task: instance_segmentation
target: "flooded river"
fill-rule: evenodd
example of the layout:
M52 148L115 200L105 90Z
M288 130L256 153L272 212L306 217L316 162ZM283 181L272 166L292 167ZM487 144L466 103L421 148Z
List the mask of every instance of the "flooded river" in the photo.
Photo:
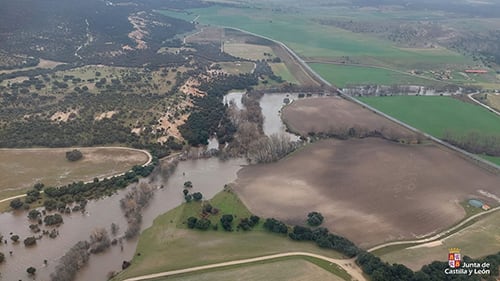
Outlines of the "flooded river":
M69 248L79 241L88 240L91 231L97 228L105 228L110 232L111 223L118 224L120 228L119 237L126 231L127 224L119 205L119 201L129 191L132 186L118 192L113 196L89 202L85 214L79 213L73 213L69 215L63 215L64 223L58 229L60 234L55 240L45 236L33 248L26 248L21 240L33 235L28 227L30 223L27 217L27 212L7 213L0 214L0 233L8 240L8 244L1 244L0 249L6 256L6 262L0 265L0 281L23 280L33 280L26 274L26 269L31 266L37 268L35 280L48 281L50 276L58 262L59 258L65 254ZM157 216L166 212L181 204L183 200L182 188L185 181L192 181L194 186L193 191L201 191L205 198L210 198L223 189L224 184L235 181L237 172L245 162L239 158L226 161L220 161L215 158L192 160L180 162L175 171L168 179L162 177L161 173L143 180L158 188L153 199L150 204L143 212L143 218L142 229L149 227ZM124 241L122 250L119 245L113 246L104 253L91 256L89 264L80 271L77 277L77 281L96 280L105 280L108 272L121 270L122 261L132 259L138 240ZM285 104L284 99L292 100L297 99L297 94L265 94L260 101L264 118L264 132L268 135L276 133L284 133L289 135L295 140L297 136L287 133L280 117L280 110ZM225 96L226 103L233 99L238 108L242 109L241 97L245 92L232 92ZM10 240L10 232L21 236L20 243L13 245ZM215 139L210 142L214 149L217 144ZM9 250L13 252L12 256L9 255ZM44 259L48 261L47 265L44 264Z
M298 99L298 94L294 93L274 93L270 94L264 94L260 101L260 104L264 118L263 129L264 133L268 136L272 134L284 134L290 136L291 140L298 140L299 137L293 134L286 132L286 127L283 123L281 117L281 111L282 107L286 105L285 99L288 99L288 102L292 102L293 100Z
M113 222L119 225L121 235L125 231L127 224L119 205L119 201L131 187L113 196L99 200L88 202L86 214L74 213L70 215L63 215L64 223L58 228L60 235L54 239L46 237L38 241L37 245L31 248L26 248L22 242L25 237L32 236L26 212L0 214L0 232L9 243L0 245L0 251L6 255L6 262L0 265L1 280L33 280L26 274L26 269L31 266L37 269L35 280L50 280L49 276L57 264L58 260L72 245L81 240L88 240L90 232L94 229L100 227L106 228L110 234L110 226ZM224 184L234 181L236 177L236 172L245 164L243 160L237 159L221 161L215 158L210 159L188 160L179 163L175 172L166 180L160 175L144 180L151 181L153 186L165 186L157 190L153 199L150 204L143 212L142 229L149 227L157 216L183 203L183 183L188 180L193 182L193 191L201 191L205 198L210 198L223 189ZM89 264L79 272L77 280L81 281L92 280L106 280L107 272L120 270L122 261L132 259L137 243L137 239L132 241L124 242L122 251L119 246L112 246L107 252L97 255L92 255ZM10 232L21 236L20 243L13 245L10 240ZM45 258L48 262L47 266L43 265ZM13 255L9 257L9 251L13 251Z

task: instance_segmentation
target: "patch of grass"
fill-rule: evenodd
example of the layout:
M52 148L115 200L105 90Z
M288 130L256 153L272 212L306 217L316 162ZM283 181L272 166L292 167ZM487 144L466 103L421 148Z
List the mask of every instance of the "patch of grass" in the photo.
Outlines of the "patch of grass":
M5 198L23 193L27 188L31 188L35 183L39 182L43 183L47 186L58 186L70 183L76 181L89 181L96 177L100 178L114 175L129 170L135 165L141 165L147 161L147 155L140 151L136 151L113 148L80 148L83 154L83 159L75 162L69 162L64 155L70 148L56 148L54 149L4 149L0 150L0 190L4 189L14 189L12 190L0 193L1 198Z
M236 225L240 219L250 217L252 214L234 193L229 191L224 192L220 192L209 201L199 202L193 201L189 203L186 203L183 209L182 216L183 220L178 221L177 227L187 229L186 222L187 218L192 217L199 218L202 212L202 206L208 203L220 211L215 215L208 215L207 218L211 221L211 225L219 224L217 231L224 231L220 225L220 218L225 214L232 214L234 218L233 224Z
M485 159L489 161L498 165L500 165L500 157L489 156L485 155L479 155L480 157Z
M466 213L465 218L467 218L482 212L485 211L480 208L475 207L470 205L468 202L468 200L461 202L460 204L464 209Z
M240 61L237 62L219 62L218 64L221 66L222 70L230 74L236 75L241 74L251 73L254 68L254 62Z
M486 100L487 100L488 105L500 111L500 94L487 94Z
M500 225L497 223L500 218L500 212L494 212L477 222L450 236L442 241L442 245L438 245L431 247L424 247L412 249L404 249L381 255L382 259L391 263L396 262L404 264L415 269L434 260L438 260L445 261L448 249L457 247L461 249L461 254L476 258L499 252L500 248L500 241L498 238L500 235Z
M250 231L242 231L224 232L220 226L217 232L211 229L204 231L187 229L184 223L188 216L199 214L200 203L193 202L184 204L156 218L152 226L142 232L131 266L113 280L121 280L135 276L227 261L249 258L265 255L296 251L305 251L319 254L334 258L342 258L341 254L335 251L322 249L312 243L292 241L285 236L267 232L261 226L255 227ZM224 191L216 195L211 201L211 205L220 209L219 214L230 213L234 214L239 218L249 216L249 212L233 192ZM238 218L232 223L236 230ZM218 220L215 216L210 219Z
M473 131L488 134L500 134L500 117L479 106L457 100L450 97L432 96L393 96L389 97L361 97L360 100L416 128L439 138L443 137L446 131L450 131L459 134L466 134Z
M270 63L270 65L275 75L279 76L284 80L291 83L298 84L298 81L286 66L285 63Z
M150 279L150 281L173 280L179 281L202 280L253 280L257 281L264 280L295 280L299 279L316 280L330 280L334 281L347 280L351 280L350 276L344 271L339 271L336 265L331 265L327 262L313 258L305 257L287 257L251 263L242 265L230 266L214 269L200 271L169 277ZM330 275L327 271L333 273L335 273Z
M251 44L243 43L224 43L224 51L236 57L238 57L253 60L258 60L271 58L275 57L274 53L271 47L267 46ZM271 57L263 55L264 53L273 55Z
M416 77L411 75L385 69L358 66L340 65L333 64L311 63L309 66L329 82L339 87L343 88L350 85L376 84L387 85L399 84L418 85L438 85L443 83L427 79Z

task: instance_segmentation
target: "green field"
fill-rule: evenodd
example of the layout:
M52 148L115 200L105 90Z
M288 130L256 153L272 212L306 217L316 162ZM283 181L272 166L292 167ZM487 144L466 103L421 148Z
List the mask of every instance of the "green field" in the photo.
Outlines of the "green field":
M428 246L430 247L422 247L410 249L401 249L381 256L382 259L391 263L395 262L404 264L414 269L418 269L423 265L435 260L446 261L449 248L461 248L461 254L476 258L496 253L500 251L500 225L497 223L500 218L500 212L495 212L461 231L447 238L443 239L441 243L435 243Z
M391 116L396 118L422 131L441 139L447 131L457 134L465 135L470 132L476 132L488 135L500 135L500 117L480 106L458 100L450 97L434 96L393 96L389 97L359 97L360 100ZM500 164L500 157L495 157L480 155L483 158L497 164Z
M216 63L220 65L223 71L229 74L235 75L242 74L250 73L253 71L255 64L252 62L242 61L244 62L222 62Z
M481 133L497 135L500 134L500 117L490 112L479 106L464 102L450 97L434 96L393 96L389 97L359 97L360 100L418 129L437 137L441 138L447 130L460 134L464 134L474 131Z
M293 281L306 280L319 280L340 281L344 279L332 274L318 266L305 260L298 258L288 259L283 259L271 260L264 263L254 263L247 265L243 265L227 269L220 269L207 272L186 274L181 276L175 276L164 278L153 279L150 281L162 281L167 280L178 281L219 280L223 281L244 280L250 281L273 280Z
M188 10L193 13L190 17L183 13L177 13L170 11L161 11L161 13L174 17L194 19L197 15L201 16L197 19L200 23L238 28L281 41L288 45L301 56L308 57L337 58L343 56L348 56L355 61L382 66L389 66L400 69L444 67L444 64L465 64L471 62L471 60L455 52L441 48L429 49L421 49L399 48L394 46L389 42L370 35L355 33L331 26L320 24L316 21L318 17L318 11L310 11L306 9L304 13L299 15L292 13L273 12L271 9L241 8L214 6L206 8ZM321 16L331 18L332 15L323 11ZM328 11L334 12L334 8Z
M372 84L385 85L403 84L416 85L414 84L423 85L431 85L442 84L442 82L416 77L411 75L385 69L369 67L342 65L317 63L310 63L311 68L328 81L338 87L343 88L347 86Z
M271 47L262 45L249 44L245 43L224 43L224 51L236 57L248 59L253 60L260 60L275 57L274 53ZM263 55L264 53L273 55L271 57Z
M66 159L65 154L71 148L56 148L52 149L0 149L0 191L6 191L0 193L0 198L4 198L22 193L24 189L31 187L38 182L44 183L47 186L58 186L70 183L76 181L89 181L96 177L99 178L106 177L126 171L130 169L135 165L140 165L145 163L148 158L146 154L140 151L119 149L120 148L79 148L83 155L83 159L75 162L71 162Z
M130 277L221 262L294 251L302 251L320 254L334 258L339 258L343 256L335 251L321 249L312 243L292 241L285 236L267 232L262 227L262 222L252 230L246 232L242 231L224 232L219 222L218 230L211 229L204 231L187 229L185 222L189 216L199 216L201 203L191 202L182 205L156 218L152 226L142 232L136 251L141 256L135 255L131 266L113 280L122 280ZM219 216L208 217L215 223L222 214L234 214L236 223L241 218L246 217L251 214L232 192L225 191L216 195L210 202L212 206L219 209Z
M298 82L296 79L284 63L270 63L270 65L275 75L279 76L284 80L291 83L298 84Z

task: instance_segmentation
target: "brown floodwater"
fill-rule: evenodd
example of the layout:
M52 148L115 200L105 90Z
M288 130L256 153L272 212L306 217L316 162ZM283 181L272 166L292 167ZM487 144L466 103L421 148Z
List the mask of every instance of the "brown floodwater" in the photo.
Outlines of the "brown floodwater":
M119 191L113 196L89 202L86 209L87 213L74 213L63 216L65 223L58 228L60 235L54 239L43 237L33 248L26 248L22 242L24 238L33 235L28 227L30 223L27 217L27 212L7 213L0 214L0 233L8 240L8 244L0 244L0 251L6 255L6 261L0 265L0 281L33 280L26 272L27 267L34 266L37 270L35 280L48 281L58 262L59 258L65 254L69 248L79 241L88 240L91 231L97 228L106 228L110 234L110 223L118 224L120 229L118 236L122 235L126 228L126 221L118 203L134 185L130 185L127 189ZM183 161L179 163L175 172L167 179L160 174L154 175L142 180L158 188L150 204L143 212L143 218L142 229L148 228L156 217L174 208L183 202L182 186L185 181L192 181L194 186L193 190L202 192L205 198L210 198L223 189L224 185L235 180L237 171L246 163L241 159L234 159L226 161L221 161L215 158ZM103 253L91 256L89 263L77 275L76 281L99 280L107 280L107 274L112 271L120 271L123 260L130 260L134 255L137 243L137 239L123 242L123 249L118 245L112 247ZM280 116L280 110L285 105L284 98L298 99L297 94L264 94L260 102L264 119L263 129L266 135L285 133L295 140L297 136L287 133ZM233 92L226 95L226 101L233 100L239 108L243 108L241 101L242 92ZM21 236L20 243L13 245L10 240L10 232ZM9 257L9 251L13 251L13 255ZM45 259L49 262L45 267L44 263Z
M58 229L60 235L54 239L44 236L33 248L26 248L21 240L33 235L28 227L30 223L27 217L27 212L10 212L0 214L0 232L9 243L0 245L0 251L6 255L6 261L0 265L0 280L33 280L26 272L27 267L34 266L37 270L35 280L48 281L58 262L59 258L65 254L69 248L79 241L88 239L92 230L96 228L106 228L110 234L110 223L118 224L120 229L118 236L122 235L126 228L126 221L120 208L119 202L133 185L112 196L89 202L84 214L79 212L63 216L65 222ZM192 191L200 191L206 198L210 198L223 189L224 185L235 180L237 171L245 164L244 160L236 159L221 161L215 158L181 161L174 172L167 180L159 173L142 180L157 188L154 197L147 208L143 212L143 218L142 229L148 228L156 217L179 205L183 202L182 186L185 181L192 181L194 187ZM88 264L77 275L76 281L96 280L107 280L106 276L111 271L120 271L123 260L129 260L133 257L138 240L124 241L122 250L119 245L113 246L102 254L92 255ZM13 245L10 240L10 232L20 236L20 243ZM47 266L43 265L45 258L48 262ZM14 251L11 257L9 251ZM164 188L160 188L163 184Z

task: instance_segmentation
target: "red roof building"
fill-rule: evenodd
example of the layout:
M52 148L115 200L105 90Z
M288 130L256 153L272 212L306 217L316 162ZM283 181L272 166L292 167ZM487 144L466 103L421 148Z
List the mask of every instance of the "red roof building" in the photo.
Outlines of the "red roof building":
M486 70L465 70L466 73L470 73L483 74L488 73L488 71Z

